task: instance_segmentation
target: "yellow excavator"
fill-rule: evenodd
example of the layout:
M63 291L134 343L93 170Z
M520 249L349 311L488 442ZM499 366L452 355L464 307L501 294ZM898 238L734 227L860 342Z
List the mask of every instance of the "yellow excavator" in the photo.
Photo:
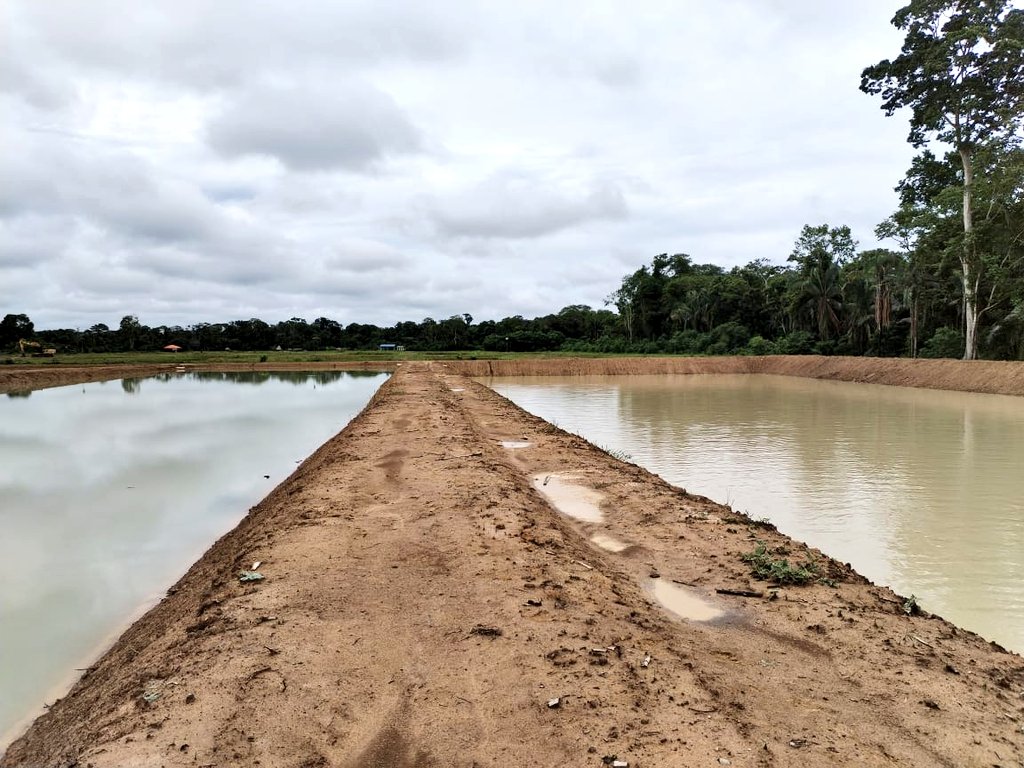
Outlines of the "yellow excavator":
M54 357L56 354L56 348L42 348L40 342L20 339L18 343L19 350L22 357L26 356L26 349L39 350L31 354L35 357Z

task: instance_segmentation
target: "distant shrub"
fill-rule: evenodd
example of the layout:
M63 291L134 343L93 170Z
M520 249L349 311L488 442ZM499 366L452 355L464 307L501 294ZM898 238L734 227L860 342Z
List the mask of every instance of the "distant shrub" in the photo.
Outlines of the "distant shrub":
M818 355L827 356L835 355L837 352L837 342L834 340L823 340L816 343L813 348L814 354Z
M920 355L925 358L959 358L963 356L965 345L964 337L958 330L948 327L940 327L935 333L922 347Z
M733 354L743 349L750 339L750 332L746 327L736 321L729 321L713 328L707 335L707 345L703 352L710 355L720 355Z
M907 352L909 347L909 322L898 322L880 330L872 337L872 341L867 354L885 357L897 357Z
M854 356L860 355L862 353L848 334L835 340L831 354L837 355Z
M517 330L506 334L490 334L483 338L482 346L485 351L505 351L522 352L551 351L559 349L566 342L563 333L555 331Z
M664 353L666 350L666 344L660 340L646 340L635 343L630 351L637 354L652 355Z
M760 356L776 354L776 345L772 342L759 335L755 335L749 341L746 346L741 352L741 354Z
M814 350L814 344L812 335L805 331L794 331L776 341L777 353L781 354L798 355L803 354L812 354Z
M566 341L561 347L561 351L583 353L622 353L630 351L627 340L619 336L603 336L593 341L583 340L576 340Z
M697 354L703 351L707 344L707 340L706 335L692 329L677 332L667 341L667 348L669 352L676 354Z

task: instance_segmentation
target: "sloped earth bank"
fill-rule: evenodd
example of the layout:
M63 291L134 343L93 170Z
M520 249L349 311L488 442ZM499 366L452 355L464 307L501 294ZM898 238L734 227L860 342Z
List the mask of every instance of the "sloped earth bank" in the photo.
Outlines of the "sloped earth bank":
M906 616L902 599L806 547L705 499L687 494L522 411L491 391L436 364L402 364L356 420L318 451L219 542L7 751L1 766L509 766L604 766L614 756L632 766L1019 766L1024 758L1024 661L934 616ZM775 588L751 578L741 556L760 541L797 563L811 555L832 584ZM576 484L587 490L573 497L577 507L598 505L598 522L580 522L548 504ZM683 613L695 604L710 621L680 619L654 602L655 589L681 591ZM237 574L257 562L265 580L242 584Z
M937 360L848 357L792 356L743 357L671 357L550 358L466 361L449 363L449 370L476 377L499 376L694 374L739 374L748 373L782 375L821 379L997 394L1024 395L1024 362Z
M1024 396L1024 362L937 360L849 357L791 356L749 357L622 357L597 358L522 358L502 360L465 360L443 363L449 371L476 376L698 374L731 374L756 373L948 390ZM124 366L61 366L49 365L0 367L0 394L116 378L149 376L178 370L174 363ZM190 371L249 372L336 370L394 370L396 362L366 360L312 363L186 364L185 369Z

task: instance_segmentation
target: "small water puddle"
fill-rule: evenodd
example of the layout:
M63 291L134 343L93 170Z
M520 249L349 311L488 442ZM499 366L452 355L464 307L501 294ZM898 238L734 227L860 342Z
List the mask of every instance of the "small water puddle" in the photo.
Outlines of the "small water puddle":
M604 497L592 489L572 482L580 478L572 475L539 474L532 477L532 485L561 513L583 522L600 523L604 519L599 505Z
M663 607L680 618L688 621L709 622L724 616L725 612L714 605L692 590L676 584L660 579L653 579L650 583L649 590L656 601Z
M605 550L614 553L619 553L627 549L630 545L620 541L611 536L599 533L592 536L590 541Z
M504 441L500 441L500 445L504 448L514 450L523 449L531 447L532 443L524 441L513 441L508 440Z

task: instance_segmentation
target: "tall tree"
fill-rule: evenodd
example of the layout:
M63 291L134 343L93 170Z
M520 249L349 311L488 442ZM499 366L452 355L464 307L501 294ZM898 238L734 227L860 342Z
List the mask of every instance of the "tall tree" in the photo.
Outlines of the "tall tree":
M892 24L907 34L900 54L895 60L885 60L862 71L861 90L871 95L881 95L887 116L902 108L911 109L910 143L919 148L933 138L952 146L959 156L962 168L962 207L963 237L959 253L962 281L966 339L964 359L973 359L977 356L979 267L972 205L975 180L975 155L987 143L1010 140L1024 123L1024 11L1013 7L1013 0L913 0L895 14Z
M906 177L897 188L901 199L900 209L876 229L880 237L896 239L909 253L912 323L916 324L918 300L930 292L933 307L948 303L949 296L955 296L960 310L939 325L966 325L962 292L962 275L955 268L962 258L962 189L958 175L960 161L957 153L951 152L941 159L926 150L914 160ZM974 214L973 223L974 328L981 341L985 339L983 324L986 320L994 322L1008 309L1024 278L1024 150L1010 142L993 141L975 150L974 162L977 173L972 192ZM912 344L917 335L912 328Z
M131 315L126 315L121 319L119 327L120 340L125 347L130 351L134 351L142 330L142 327L137 316Z
M842 267L855 256L857 245L848 226L830 227L826 224L815 226L807 225L803 227L788 261L796 263L803 275L821 262L822 254L827 254L830 260Z
M0 324L0 350L13 345L20 339L24 338L30 340L34 334L34 324L26 314L6 314Z
M841 268L854 257L857 245L848 226L833 227L823 224L818 226L804 225L788 261L797 263L799 277L791 285L790 303L795 312L805 311L812 320L820 340L826 341L840 331L843 299L842 291Z
M811 267L801 282L800 302L808 308L815 321L820 340L827 341L840 330L843 305L843 294L838 263L831 261L827 252L822 251L818 263Z

